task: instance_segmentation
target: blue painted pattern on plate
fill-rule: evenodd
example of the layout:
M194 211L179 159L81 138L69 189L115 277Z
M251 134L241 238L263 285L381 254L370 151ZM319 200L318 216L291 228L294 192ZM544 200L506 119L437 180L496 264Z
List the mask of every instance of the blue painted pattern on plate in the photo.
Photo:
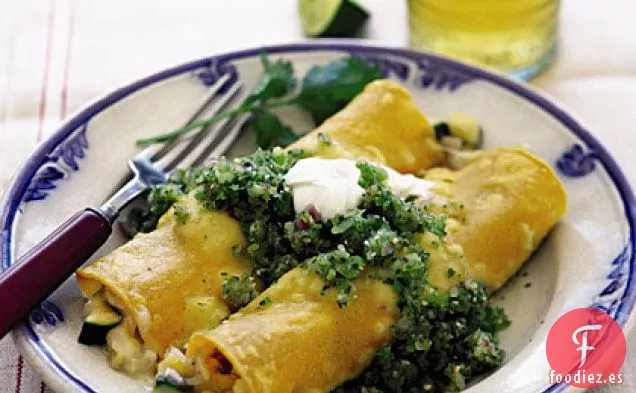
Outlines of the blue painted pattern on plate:
M219 94L223 94L239 80L238 72L235 65L227 61L211 59L203 69L196 72L195 74L203 84L209 87L215 85L218 80L225 75L229 75L229 80L219 89Z
M581 177L593 172L596 166L594 154L590 152L585 152L582 146L578 144L574 144L567 149L558 160L556 164L561 173L569 177Z
M437 90L442 90L447 89L450 93L455 91L464 85L474 80L474 77L457 69L448 67L444 64L438 62L433 59L422 59L417 61L417 66L420 72L419 81L419 86L423 88L433 87Z
M40 325L44 323L50 326L56 326L60 322L64 322L65 318L60 308L56 304L48 300L46 300L40 304L40 306L32 310L29 316L29 320L36 325Z
M79 171L79 160L84 158L86 154L85 152L89 147L87 136L87 124L85 123L70 135L53 150L46 158L31 180L22 200L27 202L46 199L50 191L56 188L55 183L61 179L65 178L73 171Z
M617 311L623 296L623 290L626 284L630 269L630 264L633 251L631 245L627 244L623 249L619 255L612 261L612 270L607 276L609 282L597 296L595 301L591 306L599 309L614 317Z

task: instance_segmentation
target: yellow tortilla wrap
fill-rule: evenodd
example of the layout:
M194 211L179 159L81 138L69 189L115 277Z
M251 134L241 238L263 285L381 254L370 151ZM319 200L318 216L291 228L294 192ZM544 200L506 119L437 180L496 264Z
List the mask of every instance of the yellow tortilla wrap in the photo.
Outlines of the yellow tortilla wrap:
M336 299L337 290L332 288L321 294L324 283L318 276L298 267L286 274L246 307L215 329L194 334L187 345L187 357L207 367L208 377L204 383L195 387L196 391L207 391L217 393L285 393L302 392L327 393L344 382L357 376L368 366L377 350L390 342L394 326L399 316L395 294L392 288L378 280L365 275L355 281L357 298L343 308L339 308ZM222 368L220 364L229 362L230 367Z
M231 312L221 296L222 272L233 274L250 273L251 265L248 261L237 257L232 252L233 246L246 243L237 222L226 214L204 210L198 206L198 202L189 198L186 202L191 215L185 224L176 224L172 209L162 217L156 230L150 233L140 233L132 240L87 267L78 270L76 274L78 284L85 297L90 297L102 290L106 291L125 315L133 318L141 338L147 348L161 355L168 346L186 341L194 330L214 327Z
M390 80L378 80L367 85L364 90L343 109L328 119L319 127L289 147L313 151L313 155L325 158L337 158L364 159L385 165L403 173L415 173L441 163L444 157L444 153L436 142L434 131L426 118L418 108L408 91L397 83Z
M456 172L435 169L427 178L439 181L438 193L463 206L462 212L448 229L448 243L460 245L470 277L483 282L492 290L498 289L516 272L538 247L545 237L567 210L566 194L562 183L548 164L525 149L517 148L500 148L481 153L464 168Z

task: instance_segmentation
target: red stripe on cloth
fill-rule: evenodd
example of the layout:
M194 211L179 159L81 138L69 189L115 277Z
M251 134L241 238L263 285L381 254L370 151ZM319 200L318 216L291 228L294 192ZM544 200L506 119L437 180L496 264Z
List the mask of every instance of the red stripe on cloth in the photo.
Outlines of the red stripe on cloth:
M40 142L42 138L44 125L44 119L46 112L47 93L49 72L51 63L53 29L53 25L55 5L55 0L49 0L50 9L47 24L47 36L44 73L42 79L42 86L40 92L40 101L38 115L39 121L37 137L37 142Z
M44 71L42 77L42 83L40 93L40 99L38 111L38 125L37 142L40 142L43 136L44 120L46 113L47 97L48 81L51 63L53 32L53 26L56 1L50 0L49 5L49 12L47 24L46 49ZM69 22L69 31L67 39L67 46L65 56L65 64L63 76L63 81L61 93L61 117L65 116L67 108L68 91L67 87L70 73L70 62L74 28L75 12L76 0L72 0L71 4ZM18 358L16 373L16 384L15 393L21 393L22 385L22 378L24 367L24 360L21 354ZM44 393L46 389L44 382L40 382L40 393Z
M21 354L18 358L17 368L16 373L16 384L15 393L19 393L21 392L22 382L22 376L24 365L24 360Z
M50 0L49 5L49 11L47 23L46 49L44 70L43 74L42 85L40 93L40 101L38 115L38 127L37 142L41 141L44 122L44 118L46 109L47 88L49 71L51 59L54 14L55 6L55 0ZM22 376L24 365L24 358L20 355L18 359L16 374L16 386L15 393L20 393L22 386Z
M64 118L67 112L68 92L68 84L70 73L70 61L71 57L75 22L75 14L76 4L75 0L71 0L70 4L68 33L67 38L67 45L65 53L65 61L62 78L62 87L60 93L60 119ZM47 94L48 76L51 60L51 46L53 13L51 12L49 22L49 36L47 40L47 45L46 66L45 73L43 77L43 83L40 100L39 124L38 135L38 143L42 138L44 119L46 110ZM45 382L40 382L40 393L45 393L47 389ZM51 0L53 7L55 0Z
M62 87L60 93L60 119L64 118L67 112L68 92L68 83L70 75L70 61L71 57L75 23L75 19L76 1L72 0L70 4L68 33L67 40L67 45L65 53L65 61L62 78ZM47 95L48 79L51 60L52 27L54 18L55 0L50 0L51 10L49 15L48 26L47 45L45 69L43 76L43 80L40 97L39 118L39 125L37 137L37 141L40 142L43 136L44 117L46 113ZM40 382L40 393L45 393L47 388L44 382ZM20 385L17 384L16 393L20 393Z
M42 80L42 86L40 92L40 100L38 114L38 127L37 142L40 142L42 136L46 106L47 89L49 70L51 62L52 41L53 25L55 5L55 0L50 0L49 5L49 11L47 23L46 49L44 70ZM22 386L22 376L24 365L24 358L20 355L18 359L16 374L16 384L15 393L20 393Z
M48 81L48 77L51 60L53 25L55 5L55 0L50 0L49 5L49 11L47 23L46 49L44 70L40 95L40 101L38 115L39 122L37 138L37 143L41 140L44 122L44 118L46 109L46 92ZM16 371L16 384L15 393L20 393L22 386L22 377L24 365L24 359L20 354L18 361Z
M66 116L68 107L68 86L70 75L70 69L74 37L75 23L76 0L71 0L70 5L69 24L65 57L65 64L63 72L63 77L61 94L60 105L60 118L62 119Z

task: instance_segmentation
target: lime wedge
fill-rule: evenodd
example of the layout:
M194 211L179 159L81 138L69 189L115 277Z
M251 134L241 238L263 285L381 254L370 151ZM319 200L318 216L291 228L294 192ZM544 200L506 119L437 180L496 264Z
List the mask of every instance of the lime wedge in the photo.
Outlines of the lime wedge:
M299 0L298 7L303 27L304 32L307 36L314 37L350 37L355 35L366 21L369 16L368 12L359 5L351 0Z

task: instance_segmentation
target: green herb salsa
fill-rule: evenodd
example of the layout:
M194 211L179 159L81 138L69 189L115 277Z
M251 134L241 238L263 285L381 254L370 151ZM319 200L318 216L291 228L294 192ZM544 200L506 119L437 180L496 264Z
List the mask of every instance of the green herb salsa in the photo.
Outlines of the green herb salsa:
M337 303L344 308L357 297L353 281L364 271L372 271L377 278L392 286L398 298L400 318L393 331L393 342L378 351L371 365L357 378L336 389L337 393L415 392L430 391L461 390L471 378L498 367L503 362L504 352L498 345L496 334L510 323L502 309L490 305L487 291L482 284L469 280L447 291L441 291L428 284L427 273L428 252L416 241L417 235L428 232L440 238L445 236L446 216L429 213L409 199L403 199L393 194L386 184L387 173L374 165L362 162L357 163L361 173L359 185L366 190L358 207L328 220L322 220L318 211L312 207L298 214L294 211L292 194L283 177L297 161L308 155L301 151L275 150L260 150L250 156L231 160L223 159L211 166L177 173L169 182L153 189L148 198L149 208L130 217L129 225L140 231L153 230L157 220L179 198L191 192L204 208L226 212L238 221L247 240L247 245L235 248L235 253L251 258L255 266L251 276L228 276L222 289L223 295L234 311L250 302L258 293L255 281L261 281L266 288L294 267L303 267L320 276L325 284L324 289L334 287L338 289ZM188 216L176 209L172 210L178 223L187 222Z

